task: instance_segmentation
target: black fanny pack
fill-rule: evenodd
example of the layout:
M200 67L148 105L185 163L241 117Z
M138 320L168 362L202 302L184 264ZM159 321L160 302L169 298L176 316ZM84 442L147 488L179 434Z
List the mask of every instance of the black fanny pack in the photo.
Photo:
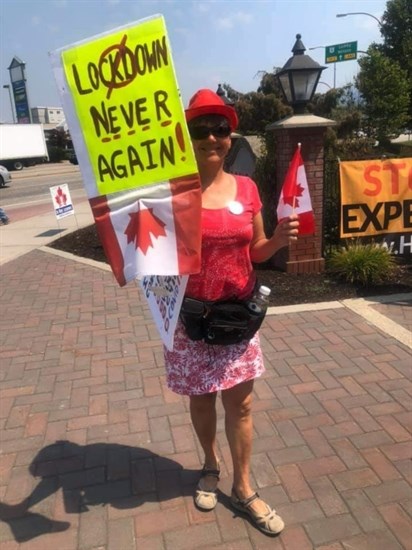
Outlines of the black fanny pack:
M247 306L247 302L235 302L231 301L215 302L206 302L186 297L183 301L182 307L180 313L180 318L185 328L188 337L193 340L204 340L207 344L216 345L228 345L251 339L260 327L266 314L266 309L258 313L250 311Z

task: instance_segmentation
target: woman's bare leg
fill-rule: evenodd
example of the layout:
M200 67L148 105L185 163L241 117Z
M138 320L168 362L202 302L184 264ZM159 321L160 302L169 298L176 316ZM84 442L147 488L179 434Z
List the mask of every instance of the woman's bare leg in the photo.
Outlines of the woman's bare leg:
M216 392L209 394L190 396L190 412L193 425L205 455L205 459L204 463L207 468L214 469L218 469L219 464L216 445L216 426L217 422L216 407ZM202 479L202 488L207 491L215 489L217 484L217 477L207 476Z
M253 424L251 411L253 384L253 380L239 384L231 389L222 391L222 402L226 413L225 422L226 434L231 452L233 465L233 487L237 495L241 500L247 498L253 494L255 490L251 487L250 478L250 463L252 446ZM264 513L267 509L266 505L259 499L254 502L251 506L255 511Z

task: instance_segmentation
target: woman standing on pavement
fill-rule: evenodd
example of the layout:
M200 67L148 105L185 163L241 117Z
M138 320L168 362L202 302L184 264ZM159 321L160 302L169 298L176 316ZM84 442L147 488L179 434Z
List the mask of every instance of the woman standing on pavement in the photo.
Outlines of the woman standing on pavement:
M211 90L201 89L193 96L186 111L186 117L200 176L202 189L202 264L200 273L189 277L185 296L208 302L231 300L247 300L253 293L257 281L251 262L264 262L278 250L297 238L299 224L295 216L282 221L268 240L264 233L260 199L256 185L250 178L226 173L223 168L225 158L231 146L230 133L236 129L238 122L236 112ZM202 340L191 340L180 320L175 335L175 342L173 351L164 350L168 386L177 393L189 396L191 419L205 455L204 464L195 496L195 505L202 510L213 510L217 503L217 488L220 472L216 441L216 396L220 390L225 414L225 428L233 463L233 486L230 502L234 508L247 514L256 527L268 535L275 535L285 527L282 519L253 490L250 479L250 464L252 444L252 425L251 406L254 380L265 371L258 333L249 340L227 345L211 345Z

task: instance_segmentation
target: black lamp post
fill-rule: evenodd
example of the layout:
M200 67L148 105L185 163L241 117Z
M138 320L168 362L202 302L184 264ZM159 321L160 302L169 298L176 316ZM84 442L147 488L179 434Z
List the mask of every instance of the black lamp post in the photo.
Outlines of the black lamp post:
M218 84L218 88L216 92L217 95L224 101L226 105L233 106L234 106L234 102L229 99L226 95L225 91L221 85L222 84Z
M279 80L280 85L286 101L293 107L295 114L304 114L307 103L312 99L322 71L326 68L320 65L309 56L304 53L306 49L301 40L301 35L297 34L295 43L292 50L293 55L276 75Z

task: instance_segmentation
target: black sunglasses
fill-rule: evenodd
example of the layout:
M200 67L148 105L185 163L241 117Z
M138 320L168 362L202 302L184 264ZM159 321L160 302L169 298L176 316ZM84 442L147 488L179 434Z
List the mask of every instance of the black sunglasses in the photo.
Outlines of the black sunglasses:
M228 125L224 124L220 124L212 127L206 126L195 126L189 127L189 133L192 139L199 140L207 139L211 134L217 138L224 138L228 137L231 133L231 129Z

